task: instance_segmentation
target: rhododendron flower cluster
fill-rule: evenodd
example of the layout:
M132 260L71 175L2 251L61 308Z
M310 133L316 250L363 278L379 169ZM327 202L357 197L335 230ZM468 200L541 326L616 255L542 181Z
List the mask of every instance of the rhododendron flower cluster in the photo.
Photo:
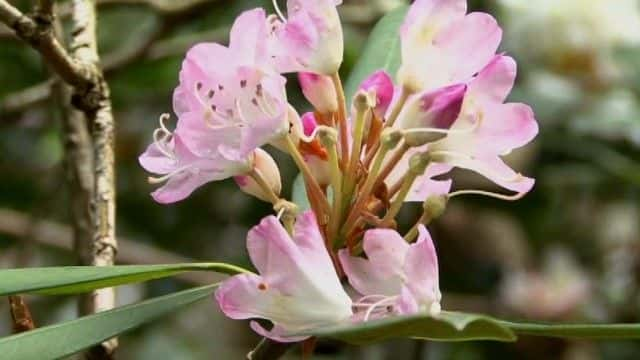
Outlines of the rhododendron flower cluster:
M212 43L198 44L187 52L172 103L178 120L174 131L168 128L169 115L163 115L151 145L139 159L143 167L158 176L149 179L160 186L152 195L157 202L170 203L182 200L206 183L233 177L242 191L273 204L275 215L268 216L249 232L246 246L258 274L240 274L223 282L214 296L222 312L234 319L267 319L274 325L268 330L256 321L250 324L255 331L276 341L300 341L321 327L418 313L436 317L441 313L437 252L426 226L444 211L449 198L475 193L514 201L531 190L535 181L510 168L501 157L531 141L539 131L531 109L525 104L505 102L516 78L516 63L510 56L495 53L501 39L501 29L488 13L467 13L465 0L417 0L412 4L400 32L402 63L396 75L377 68L362 82L351 104L347 104L338 70L342 61L343 40L336 0L288 0L286 14L275 5L276 14L268 16L262 8L242 12L231 29L229 46ZM264 148L268 144L292 156L302 175L310 209L302 212L298 205L282 198L279 166ZM505 190L501 194L475 189L458 189L450 173L454 167L478 172ZM297 72L301 90L314 110L301 114L287 101L284 73ZM411 229L399 229L395 219L405 202L423 202L424 213Z

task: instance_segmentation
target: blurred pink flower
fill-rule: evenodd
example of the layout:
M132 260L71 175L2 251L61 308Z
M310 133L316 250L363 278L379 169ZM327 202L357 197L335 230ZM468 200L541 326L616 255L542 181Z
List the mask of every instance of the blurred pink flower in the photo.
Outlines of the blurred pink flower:
M262 318L270 320L274 325L270 332L254 321L250 325L259 334L281 342L299 341L307 337L290 335L346 321L352 316L351 300L342 287L325 246L313 213L308 211L298 216L292 238L274 216L268 216L249 232L247 239L247 248L252 261L261 275L249 274L237 275L223 282L216 292L215 297L222 311L228 316L234 319Z
M489 14L476 12L465 15L467 8L466 0L416 0L411 6L401 30L401 40L402 63L398 75L399 83L411 91L432 90L450 84L466 82L489 62L496 52L502 36L502 31L493 17Z
M411 314L424 312L436 317L440 312L440 306L441 294L439 288L438 262L433 242L428 232L424 226L420 225L418 241L413 244L408 244L395 230L387 229L376 229L367 231L364 236L363 246L367 259L351 256L347 249L340 250L339 258L349 282L362 297L354 305L359 311L355 318L365 321L373 317L380 317L391 314Z
M272 54L275 58L277 67L280 72L311 72L326 75L336 74L343 60L343 34L339 16L336 7L341 4L342 0L287 0L287 19L278 9L278 17L271 17L271 24L274 37L271 46Z

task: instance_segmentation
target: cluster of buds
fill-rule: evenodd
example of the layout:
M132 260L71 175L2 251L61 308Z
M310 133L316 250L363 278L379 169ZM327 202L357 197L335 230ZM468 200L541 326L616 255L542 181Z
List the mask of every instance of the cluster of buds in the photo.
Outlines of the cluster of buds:
M234 319L263 318L274 323L270 331L252 321L253 330L277 341L298 341L315 328L341 323L422 312L438 317L441 297L435 246L425 226L442 213L449 198L466 194L484 194L505 199L519 199L532 188L534 180L515 172L500 157L534 139L538 129L532 111L526 104L504 103L517 74L514 59L497 53L502 31L490 14L466 12L466 0L415 0L401 29L402 65L395 79L380 69L363 81L351 104L347 104L338 70L342 61L343 38L336 0L288 0L286 18L275 2L277 15L267 16L262 8L243 12L232 26L229 47L211 43L198 44L187 53L174 96L174 110L179 120L174 132L166 128L164 115L152 143L140 159L143 168L162 176L150 180L164 183L152 196L161 203L180 201L207 182L233 177L243 191L272 203L277 216L268 216L248 233L247 250L259 274L239 274L222 283L215 297L224 314ZM262 147L268 143L290 155L302 173L311 210L298 214L298 206L280 197L281 182L277 164ZM475 171L513 193L505 195L467 189L451 191L453 183L447 175L455 167ZM304 94L315 110L301 116L286 100L284 73L296 71ZM406 234L399 234L395 219L405 202L424 202L424 214ZM345 279L358 294L352 299L343 288Z

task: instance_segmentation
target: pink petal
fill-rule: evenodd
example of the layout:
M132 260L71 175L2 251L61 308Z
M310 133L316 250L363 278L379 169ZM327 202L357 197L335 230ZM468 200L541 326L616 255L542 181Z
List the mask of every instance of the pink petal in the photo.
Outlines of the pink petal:
M407 289L413 296L422 309L430 312L430 307L432 303L439 303L441 296L439 286L438 261L434 245L429 233L423 225L419 225L419 235L416 243L412 244L407 254L404 266L404 271L406 278L406 283Z
M424 174L416 178L412 187L405 201L410 202L423 202L428 198L432 196L446 195L450 192L452 184L452 180L449 179L445 180L435 180L432 178L449 172L453 169L451 165L434 163L428 166Z
M521 174L517 173L507 165L497 156L488 156L486 157L478 157L474 159L468 159L461 157L452 157L446 162L450 165L471 170L487 178L498 185L518 193L519 194L524 194L528 192L533 188L535 181L534 179L526 177Z
M468 91L469 95L481 103L500 103L504 102L513 87L515 81L517 70L517 65L514 59L510 57L502 55L498 55L470 82Z
M236 56L236 61L244 65L263 67L270 71L267 61L268 60L267 47L267 27L265 11L260 8L245 11L236 18L230 32L230 38L229 47Z
M533 140L538 133L538 125L531 107L525 104L517 103L509 103L507 104L494 105L485 107L484 117L480 126L477 132L478 141L486 145L485 153L489 149L495 153L502 155L510 153L512 149L521 147Z
M386 113L393 99L394 93L394 85L390 76L383 70L378 70L365 79L358 88L367 91L374 91L376 95L376 105L375 110L378 116L382 118Z
M453 82L465 81L486 66L493 57L500 43L502 36L502 31L493 17L489 14L476 12L469 14L463 18L451 24L434 38L434 46L441 48L443 52L447 54L450 61L450 80Z
M396 231L388 229L375 229L366 231L363 242L364 250L368 259L350 256L347 249L340 250L339 257L350 284L362 295L382 295L393 296L399 292L402 284L402 268L409 246L406 242Z
M465 15L467 8L467 4L466 0L416 0L411 6L406 16L401 29L401 33L403 37L414 28L415 30L423 28L427 25L433 28L440 28L452 22L461 18Z
M286 336L287 331L282 327L276 324L269 332L256 321L251 321L250 326L254 331L260 335L281 343L295 342L299 342L309 338L311 336Z
M459 116L467 88L466 84L456 84L432 90L427 90L411 96L399 116L398 122L396 127L403 129L422 128L433 128L448 129Z

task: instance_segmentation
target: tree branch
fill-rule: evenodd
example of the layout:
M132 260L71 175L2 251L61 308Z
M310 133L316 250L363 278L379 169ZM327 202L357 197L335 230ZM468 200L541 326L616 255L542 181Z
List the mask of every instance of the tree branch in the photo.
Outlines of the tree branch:
M35 243L67 251L73 251L74 230L68 226L52 221L35 219L25 213L0 207L0 234L22 239L28 235ZM121 264L161 264L192 263L198 261L191 258L181 256L129 238L118 237L118 244L120 251L117 262ZM222 280L227 277L221 274L193 272L177 275L176 278L194 285L208 285Z
M66 82L73 86L78 92L85 93L94 87L98 79L97 69L93 66L87 66L80 63L71 57L56 38L53 33L51 23L41 18L37 17L33 19L23 14L17 9L4 0L0 0L0 22L2 22L11 28L17 36L29 44L41 54L44 60L52 69L57 74Z
M84 110L84 114L91 128L93 151L91 162L86 161L89 157L87 149L82 149L81 160L86 162L77 165L82 177L75 180L92 181L92 190L87 192L90 184L81 184L85 193L77 199L79 206L86 206L86 195L90 196L89 216L86 216L86 209L81 209L82 216L90 219L90 238L78 238L76 246L82 265L109 266L114 264L117 251L117 243L115 235L115 190L114 167L114 123L108 86L99 68L96 29L97 20L95 0L72 0L72 28L71 51L75 59L86 67L94 69L97 73L94 92L95 98L89 100L96 108L85 108L77 93L72 97L72 102L77 107ZM81 316L101 312L115 307L115 288L106 288L94 291L81 298ZM85 355L90 359L111 359L118 345L117 339L113 338L91 348ZM87 175L93 171L92 178ZM92 171L88 168L93 163Z

